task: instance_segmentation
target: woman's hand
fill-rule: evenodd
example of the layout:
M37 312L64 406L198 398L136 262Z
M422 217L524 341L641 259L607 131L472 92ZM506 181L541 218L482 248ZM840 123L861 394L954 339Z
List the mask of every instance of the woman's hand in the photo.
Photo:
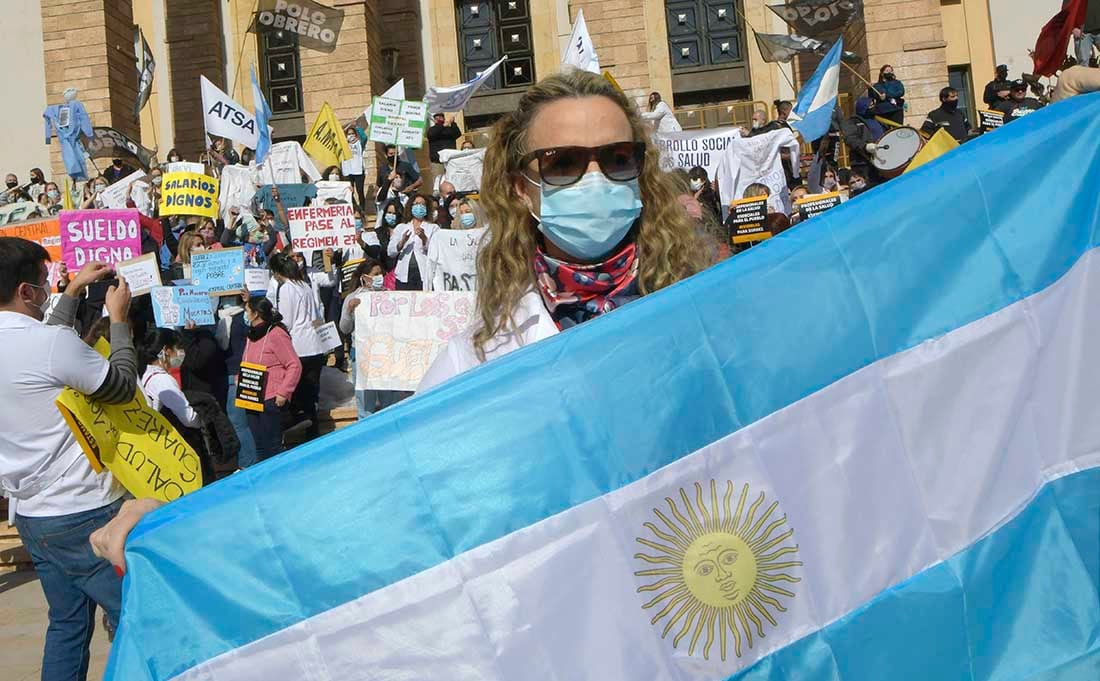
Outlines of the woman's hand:
M276 396L275 401L276 405L280 408L284 407L288 401L286 397L280 396Z
M357 297L350 299L348 304L348 308L349 312L354 312L361 303L361 299Z
M139 499L124 502L118 514L104 526L91 534L90 541L93 551L96 555L109 561L120 575L124 574L126 568L124 553L126 539L136 524L148 513L162 506L165 503L154 499Z

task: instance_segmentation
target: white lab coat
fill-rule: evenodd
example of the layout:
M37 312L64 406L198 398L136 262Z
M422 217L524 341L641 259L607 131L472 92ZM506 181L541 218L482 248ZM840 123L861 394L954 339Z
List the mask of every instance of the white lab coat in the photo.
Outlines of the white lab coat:
M661 133L681 132L682 128L668 104L662 101L657 104L653 111L643 111L641 114L644 119L651 122L655 125L656 132Z
M438 225L425 221L420 224L427 236L427 243L422 242L415 232L411 222L398 224L393 231L389 240L387 250L389 257L397 259L394 270L397 280L401 282L408 282L410 258L415 257L422 281L429 275L428 248L433 237L439 229ZM406 233L410 236L399 253L398 247Z
M537 291L531 290L521 298L513 315L518 330L518 334L507 329L493 339L486 347L486 361L490 361L518 349L558 334L559 330ZM426 391L457 375L482 364L473 346L473 334L477 320L470 329L452 338L430 367L417 388L417 393Z
M264 185L279 184L301 184L301 172L305 172L311 182L315 182L321 179L321 175L316 166L297 141L288 141L273 145L267 157L259 168L259 179L258 184Z

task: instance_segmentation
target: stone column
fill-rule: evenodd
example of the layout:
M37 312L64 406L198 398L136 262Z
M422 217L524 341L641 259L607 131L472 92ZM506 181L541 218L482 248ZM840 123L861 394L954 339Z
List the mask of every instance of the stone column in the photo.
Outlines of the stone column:
M945 42L939 0L864 0L864 13L866 28L866 57L871 82L875 81L880 66L891 63L899 79L905 84L908 107L905 121L909 125L919 127L928 112L939 106L938 93L948 82Z
M169 62L167 72L170 85L176 149L185 160L196 161L207 145L205 138L200 81L202 75L224 91L226 87L225 56L222 22L222 0L169 0L165 5L166 36ZM160 155L165 158L169 150L163 148Z

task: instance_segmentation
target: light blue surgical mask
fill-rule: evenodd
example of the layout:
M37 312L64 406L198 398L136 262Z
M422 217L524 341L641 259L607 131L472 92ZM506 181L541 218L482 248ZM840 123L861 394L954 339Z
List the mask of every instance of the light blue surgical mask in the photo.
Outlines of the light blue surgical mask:
M412 207L411 213L414 218L420 219L424 219L427 215L428 212L426 206L421 204L417 204Z
M471 228L475 225L476 221L476 216L471 213L465 213L461 215L460 220L461 225L465 228Z
M607 254L622 241L640 215L642 208L637 180L615 182L608 179L599 171L585 174L577 183L563 187L556 187L527 180L541 189L541 215L537 216L540 231L553 243L568 254L582 260L595 260Z
M387 224L391 226L395 225L397 221L397 216L393 213L388 213L384 215L384 219Z

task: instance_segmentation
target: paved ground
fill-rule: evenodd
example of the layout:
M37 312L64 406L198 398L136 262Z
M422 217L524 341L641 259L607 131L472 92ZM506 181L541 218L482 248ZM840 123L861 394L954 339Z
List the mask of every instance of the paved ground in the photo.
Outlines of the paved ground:
M0 676L4 681L37 681L40 675L43 644L47 623L47 608L43 594L34 572L23 572L0 574L0 656L2 672ZM109 648L103 626L98 626L91 648L92 653L89 679L101 679Z

